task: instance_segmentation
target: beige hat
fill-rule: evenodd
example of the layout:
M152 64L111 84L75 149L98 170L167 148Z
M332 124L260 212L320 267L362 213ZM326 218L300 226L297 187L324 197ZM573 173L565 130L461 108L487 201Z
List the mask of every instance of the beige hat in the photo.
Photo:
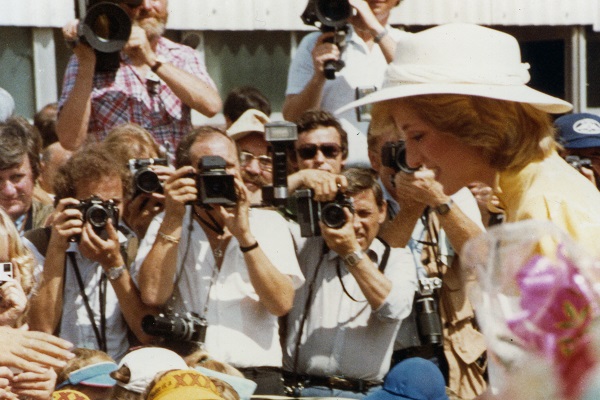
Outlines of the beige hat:
M260 132L264 134L265 130L264 125L270 121L270 119L267 115L260 111L255 109L248 109L233 123L227 131L228 135L234 140L240 139L253 132Z
M536 108L549 113L564 113L572 110L572 105L564 100L547 95L525 85L530 81L529 65L521 62L521 55L518 42L513 36L496 30L473 24L453 23L438 26L404 37L397 42L396 53L393 61L387 68L382 89L372 93L339 109L335 113L341 113L355 107L397 98L430 94L463 94L531 104Z

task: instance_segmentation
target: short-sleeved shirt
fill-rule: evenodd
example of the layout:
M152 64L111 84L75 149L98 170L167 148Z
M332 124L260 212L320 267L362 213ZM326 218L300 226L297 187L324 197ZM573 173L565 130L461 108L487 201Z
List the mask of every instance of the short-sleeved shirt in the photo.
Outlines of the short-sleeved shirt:
M389 369L395 336L402 320L410 314L414 295L417 288L416 269L412 255L407 248L391 248L384 274L392 283L392 289L382 305L376 311L371 308L355 279L335 252L324 249L322 237L309 238L303 242L294 235L299 245L299 261L306 280L305 284L297 290L293 307L288 316L288 333L284 357L284 367L287 371L318 376L336 376L381 382ZM377 265L382 262L386 246L376 238L367 252ZM307 308L307 298L314 284L312 298ZM296 344L300 329L303 333L297 350ZM308 313L305 322L304 313Z
M266 366L281 367L282 353L280 343L278 317L270 313L260 302L249 276L247 266L237 240L234 236L225 248L221 268L218 270L206 233L198 222L190 217L192 207L188 206L183 222L184 226L178 249L177 269L173 296L166 306L170 312L194 312L206 318L208 323L205 347L213 359L229 363L238 368ZM291 277L295 289L305 281L298 265L291 235L285 219L275 211L252 209L249 217L250 229L266 256L281 273ZM133 279L137 282L141 265L152 247L164 215L160 214L153 221L140 245L132 272ZM187 229L191 222L191 231Z
M355 32L352 26L346 39L347 44L340 58L345 62L345 66L336 75L336 79L326 81L322 92L321 109L334 113L338 109L356 99L356 89L375 87L379 89L383 83L385 71L388 64L380 47L375 44L370 50L366 43ZM300 43L289 69L287 83L286 95L301 93L314 74L314 68L312 53L321 32L313 32L304 37ZM367 136L368 122L359 122L354 108L337 116L348 134L349 148L349 155L345 166L370 166L367 150ZM389 34L395 41L408 33L388 26Z
M101 141L113 127L129 122L138 124L151 132L159 144L164 145L168 142L174 149L182 136L192 128L190 107L184 104L173 92L166 83L153 73L147 76L140 76L133 66L128 56L121 52L121 63L119 69L113 72L95 72L92 93L92 106L88 130L95 140ZM215 87L214 83L208 74L196 51L188 46L175 43L165 38L160 38L157 43L156 54L163 57L171 64L201 79L208 85ZM62 92L59 102L59 110L64 105L75 84L79 64L76 57L72 56L67 66Z

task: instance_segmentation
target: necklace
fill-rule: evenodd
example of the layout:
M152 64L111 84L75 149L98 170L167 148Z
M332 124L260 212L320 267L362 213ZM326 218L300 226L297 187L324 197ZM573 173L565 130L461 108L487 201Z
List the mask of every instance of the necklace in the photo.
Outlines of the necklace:
M226 241L225 232L223 228L218 223L214 217L208 212L206 213L211 221L210 222L203 218L194 208L193 211L194 213L201 223L212 231L217 234L216 240L218 241L216 246L211 246L215 260L219 266L224 255L223 245ZM209 242L211 241L209 238Z

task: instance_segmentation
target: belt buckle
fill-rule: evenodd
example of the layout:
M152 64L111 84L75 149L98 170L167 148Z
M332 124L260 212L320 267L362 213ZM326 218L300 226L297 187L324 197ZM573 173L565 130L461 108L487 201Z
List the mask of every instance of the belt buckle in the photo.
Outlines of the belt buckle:
M352 384L346 379L342 377L338 376L332 376L328 378L329 384L332 388L339 387L345 390L353 390Z

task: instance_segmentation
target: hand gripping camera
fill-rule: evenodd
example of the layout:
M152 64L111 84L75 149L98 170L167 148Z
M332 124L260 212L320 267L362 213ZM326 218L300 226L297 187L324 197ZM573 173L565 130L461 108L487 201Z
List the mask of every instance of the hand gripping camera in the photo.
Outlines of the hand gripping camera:
M396 172L400 171L411 174L419 169L408 166L406 159L406 153L405 142L401 140L394 142L388 142L383 145L381 151L382 165L386 167L392 168Z
M586 158L582 158L576 155L569 155L565 157L565 161L574 168L578 170L580 170L584 167L590 169L592 168L592 163L590 159Z
M352 8L348 0L309 0L307 5L301 17L304 24L318 27L323 32L335 32L332 42L337 45L341 54L344 50L346 45L346 37L349 29L348 24L348 19L352 16L353 12ZM346 64L341 60L332 60L327 62L324 67L324 73L326 78L331 80L335 78L335 74L341 70Z
M198 194L197 205L204 206L209 206L213 204L227 206L234 206L238 199L234 182L234 176L226 173L226 162L221 156L203 156L198 163L198 173L196 176L196 183Z
M82 214L84 223L89 222L96 234L100 236L105 233L106 225L111 222L116 229L118 225L119 212L117 207L113 200L104 201L95 195L90 198L85 200L80 200L80 203L71 207L79 210ZM69 240L78 242L80 238L79 236L74 236Z
M80 40L90 45L96 51L96 71L113 71L117 70L120 64L120 57L119 53L127 42L131 33L132 22L126 11L119 6L119 3L124 3L131 7L138 7L142 2L142 0L88 0L85 14L78 27L78 35Z
M205 341L208 324L205 318L199 317L196 313L189 312L182 315L176 313L172 315L168 316L164 314L154 315L147 315L142 318L142 328L144 332L150 335L161 337L168 340L200 343L204 343Z
M149 158L145 159L130 159L128 163L129 169L133 176L134 190L134 197L143 193L163 193L163 186L158 176L149 166L158 165L168 166L167 159L163 158Z
M319 225L319 221L323 222L326 226L336 229L340 228L348 221L343 208L348 208L354 214L353 199L345 196L342 192L338 192L335 199L330 202L318 202L313 199L314 194L312 189L299 189L294 194L297 204L297 215L302 237L319 236L321 233Z

